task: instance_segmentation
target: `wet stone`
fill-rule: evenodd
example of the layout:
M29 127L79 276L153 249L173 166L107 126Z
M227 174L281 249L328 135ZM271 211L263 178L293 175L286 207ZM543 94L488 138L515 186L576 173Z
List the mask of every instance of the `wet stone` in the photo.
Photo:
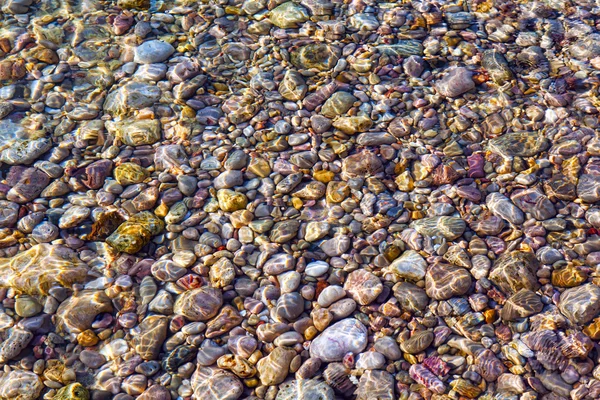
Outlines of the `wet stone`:
M472 281L471 274L465 269L460 267L449 265L437 264L429 267L425 278L427 295L432 298L438 300L445 300L455 296L459 296L465 294L470 288Z
M358 303L362 305L367 305L373 302L383 290L383 286L380 279L370 272L363 270L357 270L350 273L344 285L344 290Z
M594 284L590 283L575 288L567 289L561 294L558 306L562 314L574 323L579 324L583 324L589 322L600 313L600 303L598 299L600 296L600 288Z
M464 67L459 67L450 70L435 86L438 93L447 97L457 97L469 91L475 87L475 85L472 79L472 73Z
M534 291L538 289L539 285L536 274L539 264L533 253L515 251L510 253L506 253L501 256L495 261L491 271L489 279L501 290L505 293L510 295L514 294L523 289Z
M151 40L141 44L140 46L136 47L135 52L134 61L140 64L151 64L161 62L166 60L175 50L171 45L165 42L158 40Z
M206 286L204 286L199 288L188 291L178 296L174 306L174 312L183 316L192 321L205 321L215 316L223 303L222 295L219 290Z
M366 347L367 341L367 330L362 323L357 320L352 318L347 318L329 327L322 333L313 340L310 349L311 357L317 357L326 362L339 361L349 352L356 354L360 353Z

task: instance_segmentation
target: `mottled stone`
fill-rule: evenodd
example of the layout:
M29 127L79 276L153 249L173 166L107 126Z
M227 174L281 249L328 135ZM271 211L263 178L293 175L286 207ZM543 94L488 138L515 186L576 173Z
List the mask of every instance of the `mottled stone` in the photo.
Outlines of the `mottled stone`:
M292 360L296 355L295 351L289 348L283 347L276 347L268 356L261 359L257 364L257 368L260 380L262 384L267 386L276 385L284 381L284 380L288 374L289 367Z
M164 223L152 213L145 211L134 215L118 227L116 231L107 238L106 242L119 251L132 254L137 252L150 241L152 237L160 233L164 228Z
M175 303L174 312L183 316L192 321L205 321L215 316L218 312L223 303L221 291L208 286L204 286L183 293L179 295Z
M573 323L580 324L584 324L590 321L600 313L600 288L592 283L588 283L579 287L567 289L561 294L558 306L562 314L569 318Z
M237 310L231 306L227 305L220 310L218 315L213 319L208 322L206 332L206 338L214 338L226 333L236 326L242 323L243 319Z
M307 10L299 4L290 1L282 4L276 7L271 11L269 19L272 24L280 28L298 28L300 24L308 20L309 16Z
M457 217L439 216L437 217L431 217L418 220L411 223L411 227L421 234L428 236L436 236L440 235L444 237L448 240L454 240L463 234L466 228L466 224L464 220Z
M167 336L169 320L164 316L153 315L145 317L139 325L140 333L134 337L133 344L137 354L138 354L145 360L152 360L157 359L163 343Z
M13 328L10 333L7 339L1 344L0 349L0 362L4 363L17 357L22 350L30 343L33 338L33 334L31 332L21 329Z
M459 296L467 293L471 285L472 281L471 275L466 269L456 266L440 264L435 264L430 266L425 277L426 288L426 292L429 297L438 300L445 300L455 296Z
M293 380L285 383L280 386L275 400L296 400L300 399L309 400L335 400L334 390L324 382L314 379L299 379L297 380Z
M313 43L301 47L291 53L291 61L297 68L312 69L316 69L320 71L327 71L333 68L339 59L340 51L337 46L333 46L323 43Z
M521 289L507 300L500 313L501 318L505 320L510 321L520 318L524 318L540 312L543 307L540 297L530 290L525 289Z
M217 368L199 367L195 371L190 380L194 394L197 399L210 400L237 400L242 394L243 390L243 386L240 380L232 373Z
M537 132L515 132L513 133L508 133L491 140L488 144L489 150L500 154L506 157L531 157L537 155L549 147L549 143L547 138Z
M18 292L34 296L39 295L46 295L53 286L62 286L70 288L74 283L81 283L86 279L88 271L86 264L81 261L76 252L64 246L45 244L38 244L14 257L0 259L0 286L12 288Z
M372 399L385 400L393 400L396 398L394 394L394 377L389 372L380 370L367 370L360 378L356 395L356 400L368 400Z
M46 138L41 138L39 139L15 141L11 146L0 151L0 161L10 165L27 165L31 164L52 147L52 141Z
M134 163L124 163L119 165L115 168L113 173L115 179L119 184L124 185L129 185L139 183L143 181L147 178L148 174L147 170L139 165Z
M387 270L400 278L417 281L423 278L425 275L427 267L427 263L423 257L417 252L413 250L407 250L398 258L394 260Z
M359 133L364 132L370 128L373 123L370 117L364 116L353 116L351 117L339 117L333 122L333 126L338 129L347 134L352 135Z
M90 396L89 391L80 383L72 383L65 386L59 390L53 398L53 400L89 400Z
M513 251L502 255L496 260L490 273L489 279L501 290L507 294L512 295L523 289L527 289L535 292L540 286L537 280L536 273L539 267L539 263L533 253L517 251Z
M98 314L110 312L113 310L112 304L109 297L101 290L84 290L75 293L66 300L62 302L57 311L56 316L56 323L57 329L70 333L79 333L92 327L92 323Z
M340 361L347 353L351 352L357 354L363 351L367 344L367 330L363 324L357 320L352 318L347 318L329 327L313 340L311 344L310 351L311 357L317 357L326 362Z
M121 121L107 121L105 125L108 131L126 145L133 146L152 145L161 139L161 126L159 121L154 119L137 120L135 119L129 118Z
M5 372L0 378L0 399L5 400L37 400L44 386L41 379L37 375L30 371L17 370L13 370L9 372Z
M359 269L350 273L344 285L344 290L358 303L362 305L367 305L373 302L383 290L383 286L380 279L373 274L363 269Z

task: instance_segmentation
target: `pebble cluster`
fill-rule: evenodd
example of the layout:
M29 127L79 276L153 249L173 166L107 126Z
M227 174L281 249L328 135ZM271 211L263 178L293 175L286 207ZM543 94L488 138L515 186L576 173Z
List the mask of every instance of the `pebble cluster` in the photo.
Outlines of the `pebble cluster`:
M328 400L343 399L366 400L595 400L600 398L600 325L600 7L593 0L405 0L0 0L0 400Z

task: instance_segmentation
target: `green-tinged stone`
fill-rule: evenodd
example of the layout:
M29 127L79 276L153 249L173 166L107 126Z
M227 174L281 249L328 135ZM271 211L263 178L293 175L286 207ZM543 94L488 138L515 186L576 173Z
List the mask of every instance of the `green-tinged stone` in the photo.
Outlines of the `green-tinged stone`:
M123 163L115 168L114 173L114 177L117 182L122 185L126 185L135 184L139 183L143 181L148 177L148 173L146 169L137 164L133 163Z
M34 296L48 294L48 290L54 286L62 286L70 288L73 284L85 282L89 268L79 258L76 252L64 246L47 244L39 244L13 257L7 258L0 258L0 287L11 287L18 293L28 294Z
M228 212L232 212L243 209L247 206L247 198L244 194L235 192L235 191L227 189L222 189L217 192L217 197L220 208L224 211Z
M130 118L122 121L107 121L105 125L110 134L111 134L121 141L126 145L132 146L151 145L157 142L161 139L161 129L160 122L155 119L137 120Z
M270 20L272 24L282 29L293 28L298 28L300 24L308 20L309 16L305 8L296 3L289 1L278 6L271 11Z
M347 134L352 135L358 133L364 132L372 126L373 122L369 117L365 116L355 116L351 117L341 117L337 119L333 122L333 126L338 129Z
M490 141L488 145L489 150L507 157L530 157L535 156L546 150L549 146L548 139L544 137L542 133L535 131L537 132L518 132L505 134Z
M291 53L291 60L292 64L299 68L309 69L314 68L323 71L327 71L333 68L336 64L340 56L340 52L338 48L322 43L314 43L302 47Z
M60 389L53 398L53 400L89 400L90 396L88 390L84 386L79 383L72 383Z
M137 252L150 241L152 237L160 233L164 228L164 223L152 213L145 211L133 216L128 220L119 226L117 230L109 236L106 240L112 247L121 252L132 254Z

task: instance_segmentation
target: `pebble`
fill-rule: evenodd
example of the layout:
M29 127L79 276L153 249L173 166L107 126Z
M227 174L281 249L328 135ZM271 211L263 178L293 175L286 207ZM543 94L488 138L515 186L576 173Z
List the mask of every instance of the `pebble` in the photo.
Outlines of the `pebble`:
M70 3L66 8L28 0L5 0L0 50L0 161L5 166L0 184L0 363L0 399L258 399L533 398L600 398L595 342L600 339L597 268L600 264L600 149L596 85L600 54L597 12L588 2L472 2L468 4L337 2L323 0L168 3L145 0L120 0L108 8L96 0Z
M169 58L175 50L171 45L163 41L157 40L149 40L136 47L135 52L134 61L140 64L152 64L162 62Z
M363 351L367 344L367 330L363 324L357 320L352 318L348 318L334 324L326 329L312 341L310 349L311 357L317 357L326 362L339 361L348 353L358 354Z

